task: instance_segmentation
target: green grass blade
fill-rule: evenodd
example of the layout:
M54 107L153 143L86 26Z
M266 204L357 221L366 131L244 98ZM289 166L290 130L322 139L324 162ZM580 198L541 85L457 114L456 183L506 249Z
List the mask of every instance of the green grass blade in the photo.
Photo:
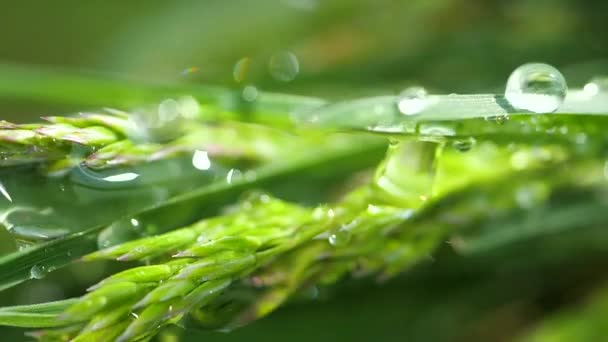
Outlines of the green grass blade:
M165 224L170 227L176 228L199 216L201 212L208 212L226 205L242 192L250 187L261 187L288 181L294 177L310 174L311 170L323 170L323 174L338 177L375 164L380 160L385 145L376 141L358 146L344 147L316 152L312 151L308 154L280 163L270 164L258 170L255 177L244 177L232 183L223 182L215 183L174 198L161 206L147 209L136 216L145 222L154 216L154 222L160 225ZM4 256L0 258L0 291L9 288L29 279L40 276L32 273L33 266L38 271L48 272L66 265L98 249L97 234L108 225L101 225L69 236ZM177 211L182 213L181 220L176 217ZM166 222L159 222L164 216Z
M57 327L67 324L58 319L59 315L66 309L78 301L75 299L67 299L48 303L8 307L0 308L0 325L29 328L38 328Z

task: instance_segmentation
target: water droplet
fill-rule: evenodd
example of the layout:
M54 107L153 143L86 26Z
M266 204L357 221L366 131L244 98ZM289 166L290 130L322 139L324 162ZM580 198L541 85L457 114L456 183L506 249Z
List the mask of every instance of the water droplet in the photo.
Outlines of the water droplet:
M252 102L256 100L258 96L258 91L256 87L251 85L250 85L243 87L242 95L243 99L248 102Z
M241 83L246 80L248 74L250 69L252 60L248 57L245 57L238 60L233 69L233 77L236 83Z
M192 158L192 163L195 168L199 170L208 170L211 166L211 162L209 158L208 153L207 151L197 150L196 150Z
M232 182L236 181L242 177L242 174L240 170L236 169L230 169L226 176L226 181L228 184L232 184Z
M474 146L475 146L476 142L475 138L471 137L468 138L463 140L456 140L452 142L452 146L457 150L461 152L466 152L470 150Z
M140 224L138 220L134 218L132 218L131 217L130 222L134 227L138 227Z
M182 96L178 101L180 114L185 118L195 118L199 115L200 111L200 105L198 101L194 97L190 96Z
M313 210L312 215L315 220L330 220L334 218L335 214L334 210L325 206L321 206L317 207Z
M417 114L425 109L428 104L427 92L424 88L420 87L409 87L402 92L399 96L397 105L400 112L405 115L412 115Z
M583 87L583 91L590 97L595 96L601 93L605 93L608 92L608 77L596 77L591 80Z
M171 99L166 99L159 104L158 109L159 118L161 122L166 122L174 120L179 116L180 110L180 106L177 100Z
M279 81L286 82L292 81L296 77L299 72L299 63L297 57L292 53L288 51L282 51L272 56L270 59L268 68L270 73L273 78Z
M329 235L328 239L329 243L333 246L337 247L341 247L346 245L350 242L352 235L350 231L342 229L339 230L334 232Z
M32 278L37 279L41 279L45 277L47 272L47 270L45 266L41 265L34 265L30 270L30 274Z
M549 65L540 63L531 63L520 66L509 76L505 92L505 97L512 106L517 109L526 110L537 113L547 113L554 112L562 103L566 97L567 89L566 81L562 74L555 68Z

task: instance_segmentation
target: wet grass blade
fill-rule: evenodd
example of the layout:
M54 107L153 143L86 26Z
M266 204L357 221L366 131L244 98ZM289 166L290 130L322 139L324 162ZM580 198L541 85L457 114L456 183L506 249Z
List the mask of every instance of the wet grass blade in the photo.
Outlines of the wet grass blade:
M271 164L258 170L254 178L243 177L233 183L218 182L174 198L163 205L145 210L136 216L145 220L154 217L154 222L161 226L175 228L187 223L200 216L202 212L210 213L233 201L240 193L249 188L275 185L303 175L310 174L311 170L323 170L322 174L339 177L378 163L385 148L384 143L373 142L369 144L336 149L327 149L323 151L313 151L306 155L298 156L291 160ZM4 256L0 258L0 290L6 289L32 278L32 266L44 272L49 272L66 265L98 249L97 234L108 225L101 225L75 234ZM176 218L178 211L182 213L180 219ZM160 221L164 216L166 222Z

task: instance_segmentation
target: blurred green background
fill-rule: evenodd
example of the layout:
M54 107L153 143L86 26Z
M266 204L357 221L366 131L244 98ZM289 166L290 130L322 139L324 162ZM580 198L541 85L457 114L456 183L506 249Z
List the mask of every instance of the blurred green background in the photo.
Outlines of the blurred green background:
M418 84L438 93L471 93L502 92L509 73L520 64L533 61L548 62L562 70L571 87L581 86L594 75L608 73L607 1L554 0L476 1L448 0L310 0L102 1L25 1L5 3L0 12L0 63L27 65L91 72L144 81L167 83L200 83L239 87L233 76L235 64L243 58L250 58L250 67L243 82L264 90L332 98L380 94L395 94L409 85ZM453 253L447 244L436 258L401 277L381 286L370 282L349 283L328 293L321 291L315 300L296 303L251 326L229 334L187 331L191 340L238 341L248 339L274 341L372 341L505 341L542 315L578 297L575 293L562 299L564 291L574 282L586 284L602 280L596 271L606 266L605 252L587 251L565 265L544 260L531 266L524 262L507 267L497 266L490 255L470 261ZM50 275L43 281L34 281L1 294L1 304L25 304L73 296L102 276L103 268L77 265ZM39 116L81 110L61 103L46 103L17 100L0 101L0 120L29 121ZM297 57L300 72L292 82L277 81L267 70L270 57L283 51L290 51ZM23 340L23 330L2 328L2 341ZM529 241L526 248L542 249L549 241ZM518 250L508 250L501 257L517 258ZM564 242L572 236L553 237ZM172 334L159 337L170 342Z

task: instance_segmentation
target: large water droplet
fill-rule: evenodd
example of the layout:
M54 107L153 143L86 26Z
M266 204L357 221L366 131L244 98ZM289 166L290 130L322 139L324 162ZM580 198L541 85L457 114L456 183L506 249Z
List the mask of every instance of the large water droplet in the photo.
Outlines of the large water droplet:
M563 102L566 96L567 90L567 86L566 81L562 74L555 68L549 65L540 63L531 63L520 66L509 76L506 87L505 94L505 98L515 109L526 110L537 113L547 113L554 112Z
M297 57L292 53L288 51L283 51L274 55L270 58L269 65L269 71L272 77L278 81L287 82L292 81L296 77L299 72L299 63Z
M47 270L45 266L41 265L34 265L30 270L30 274L32 278L37 279L41 279L45 277L47 272Z
M424 110L428 104L427 92L424 88L420 87L410 87L401 92L398 98L398 108L401 113L407 115L413 115L418 113Z
M329 235L328 239L329 243L333 246L337 247L341 247L346 245L350 242L352 235L350 231L342 229L339 230L334 232Z

